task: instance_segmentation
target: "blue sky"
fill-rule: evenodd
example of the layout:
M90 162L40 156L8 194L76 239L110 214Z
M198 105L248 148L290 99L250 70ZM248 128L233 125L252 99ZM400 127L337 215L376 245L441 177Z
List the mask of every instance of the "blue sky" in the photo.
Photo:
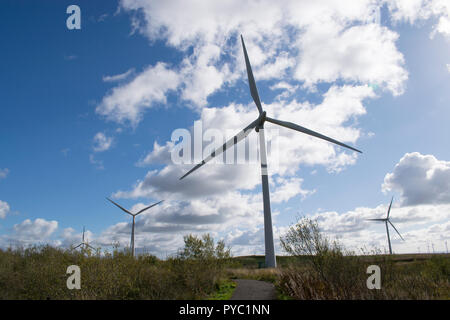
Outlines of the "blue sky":
M403 1L366 1L338 6L325 0L312 10L298 1L299 9L287 14L279 4L259 3L260 13L253 10L254 2L245 2L238 17L232 14L234 1L224 8L209 4L167 2L126 0L117 2L77 1L81 11L81 30L68 30L66 9L72 2L1 1L0 17L2 41L0 83L0 245L50 242L56 245L67 246L77 241L83 225L87 227L91 241L106 248L113 240L128 245L129 218L104 199L111 196L126 207L135 209L164 198L165 204L141 217L138 226L137 245L148 247L159 255L176 251L182 243L182 234L210 232L230 244L236 254L263 252L259 169L252 166L240 169L211 167L178 185L170 179L191 167L142 159L168 156L172 132L178 128L190 129L201 118L205 127L238 131L258 115L248 90L241 47L237 35L244 33L262 102L270 114L314 129L356 146L365 152L354 159L350 152L279 130L290 150L280 149L277 155L291 172L272 170L273 209L276 239L299 214L320 218L323 228L331 237L339 237L349 246L386 247L384 227L366 223L362 219L383 215L391 196L395 195L393 218L397 216L398 228L407 241L394 240L394 250L399 252L424 251L428 240L442 251L449 234L450 149L446 146L449 136L450 32L441 21L449 21L450 8L443 1L420 2L411 8ZM223 191L203 196L200 192L215 171L223 181L213 182L205 188ZM374 20L373 8L381 11L381 24ZM289 84L293 90L273 89L279 83ZM256 14L267 15L261 22ZM361 104L360 109L346 106ZM161 155L154 145L162 146ZM331 102L325 105L327 93Z

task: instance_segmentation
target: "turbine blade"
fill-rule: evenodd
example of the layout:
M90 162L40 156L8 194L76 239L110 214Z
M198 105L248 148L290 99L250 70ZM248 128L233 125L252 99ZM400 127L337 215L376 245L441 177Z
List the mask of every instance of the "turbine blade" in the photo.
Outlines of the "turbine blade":
M365 220L372 221L386 221L386 219L367 219Z
M290 122L282 121L266 117L266 120L275 124L301 132L321 139L328 141L346 148L348 148L357 152L361 153L363 152L359 150L340 142L336 140L311 130Z
M133 215L132 213L121 206L115 202L108 198L105 198L115 205L121 209L125 212L131 215Z
M391 222L390 220L387 220L398 234L403 241L406 241L404 239L399 232Z
M251 95L258 109L260 114L263 112L260 100L255 81L254 79L252 70L248 56L243 37L241 34L241 40L243 48L245 60L248 79Z
M73 250L74 250L81 246L82 245L84 244L82 243L78 245L73 248Z
M165 200L162 200L158 202L142 209L134 215L136 216L145 211L148 209L149 209L163 202Z
M391 200L388 210L387 215L387 219L389 219L389 216L392 204L393 200L393 198L392 196Z
M180 181L191 173L199 168L212 159L216 156L221 154L222 153L227 149L232 146L233 146L242 140L246 138L251 131L252 130L257 126L260 121L260 118L258 118L245 128L236 135L230 139L221 147L215 150L212 154L207 157L200 163L195 166L179 179Z

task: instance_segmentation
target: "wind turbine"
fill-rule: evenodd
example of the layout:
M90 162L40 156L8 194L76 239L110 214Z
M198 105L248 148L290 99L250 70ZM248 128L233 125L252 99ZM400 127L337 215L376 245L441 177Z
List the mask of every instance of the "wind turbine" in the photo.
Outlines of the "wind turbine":
M258 118L246 127L235 136L229 140L220 148L213 152L200 163L195 166L179 179L180 180L199 168L212 159L225 151L247 137L253 129L259 134L261 170L264 216L265 244L265 263L266 267L276 267L276 260L274 248L271 213L268 177L267 163L266 146L264 130L264 123L267 121L274 124L301 132L339 145L361 153L362 152L352 147L326 136L296 124L289 122L279 120L268 117L262 107L245 45L242 35L241 40L243 49L251 95L259 112Z
M165 200L162 200L156 203L146 207L135 213L134 214L124 208L115 202L108 198L105 198L115 205L125 212L132 216L132 225L131 238L131 242L130 244L132 256L134 257L135 249L134 251L135 244L134 240L135 228L135 220L136 216L149 209L159 204Z
M90 248L94 250L96 250L95 248L90 245L89 245L87 241L85 243L85 228L83 225L82 242L72 249L74 250L78 248L78 247L82 247L85 251L87 246L89 248Z
M385 222L386 229L389 247L389 251L392 256L392 250L389 232L388 223L391 225L398 234L403 241L404 241L403 237L401 236L399 232L395 227L390 220L390 212L393 200L393 196L392 198L387 212L387 216L386 218L376 219L367 219L365 220L374 221L380 221Z

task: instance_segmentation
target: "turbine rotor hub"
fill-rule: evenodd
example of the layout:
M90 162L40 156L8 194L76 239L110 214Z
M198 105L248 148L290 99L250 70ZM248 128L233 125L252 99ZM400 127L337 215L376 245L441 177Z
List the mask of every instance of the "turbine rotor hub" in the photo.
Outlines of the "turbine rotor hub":
M264 112L260 114L259 119L260 122L259 123L255 128L255 131L258 132L259 132L259 129L263 129L264 125L264 123L266 120L266 111L264 111Z

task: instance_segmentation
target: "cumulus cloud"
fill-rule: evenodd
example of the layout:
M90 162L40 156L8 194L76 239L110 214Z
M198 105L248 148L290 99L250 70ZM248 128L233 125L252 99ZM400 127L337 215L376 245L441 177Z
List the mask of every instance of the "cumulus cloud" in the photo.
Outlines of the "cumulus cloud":
M44 219L38 218L33 221L29 219L27 219L20 223L13 226L14 234L13 232L12 238L16 241L26 244L38 242L48 240L51 235L55 232L58 227L58 221L48 221Z
M321 230L328 236L333 239L337 239L348 248L360 252L361 247L369 251L375 249L387 250L388 248L386 232L384 223L369 221L365 219L380 218L385 218L388 210L389 200L385 203L372 208L368 207L358 207L350 211L339 213L334 211L313 213L308 216L314 219L317 219ZM425 249L427 241L439 242L450 238L450 234L448 231L448 222L450 218L450 205L426 205L400 206L394 202L390 216L391 220L406 241L402 241L395 231L389 225L391 232L391 239L395 252L417 252L418 245Z
M3 219L4 219L9 212L10 211L10 207L8 203L4 201L0 200L0 218Z
M130 81L114 88L103 98L101 102L96 108L96 112L101 115L106 117L106 119L122 123L128 122L132 125L136 125L141 119L144 111L158 103L165 103L168 91L176 89L179 82L179 76L177 72L169 69L165 63L158 62L155 66L149 66L142 72L136 76Z
M403 67L404 63L403 55L398 51L395 45L398 35L394 32L377 24L357 25L344 30L337 25L323 25L319 23L310 27L309 31L300 38L301 52L294 76L298 79L304 81L308 87L320 82L333 82L337 80L356 81L360 83L375 83L389 90L396 96L404 92L404 84L408 77L408 74Z
M153 151L137 163L141 166L157 162L167 165L162 169L149 171L143 179L137 182L131 191L120 191L114 194L118 197L128 197L135 198L144 197L154 194L166 198L174 195L186 198L216 195L228 190L253 190L260 182L260 173L259 162L235 165L215 164L208 164L181 181L179 179L192 165L175 164L170 161L174 142L170 141L163 146L155 143ZM267 106L268 115L295 122L345 142L354 142L359 136L359 130L348 125L351 119L366 112L362 104L362 100L373 96L373 90L367 86L355 87L346 86L341 88L331 87L324 97L323 101L317 105L295 102L276 102ZM275 129L273 141L278 146L268 154L270 174L286 177L296 174L302 165L322 165L332 172L341 170L356 161L356 155L335 147L328 143L291 130L277 127L268 124L266 128L268 132ZM202 110L200 122L204 130L213 128L222 133L227 133L218 144L221 145L244 127L254 120L257 114L253 105L245 106L232 104L222 108L206 108ZM258 135L253 132L249 136L247 141L240 142L236 148L244 147L247 153L258 153ZM289 190L296 190L298 194L307 195L306 191L298 187L300 180L296 180L297 187ZM275 189L286 181L282 179L273 181ZM192 139L197 139L195 129ZM203 138L202 131L199 139Z
M108 137L102 132L98 132L94 137L93 142L94 140L94 144L93 148L94 152L101 152L106 151L111 148L111 147L113 143L113 139L112 137Z
M248 227L262 223L262 205L252 196L248 196L237 193L225 193L222 197L188 201L167 201L138 216L136 223L136 247L153 247L154 252L160 255L166 253L174 253L183 243L183 234L197 234L210 233L215 236L224 231L237 226ZM118 242L122 245L128 245L130 240L131 221L116 224L109 227L96 238L96 243L104 245L111 245L111 243ZM130 210L135 211L144 207L144 203L138 203Z
M195 1L148 1L122 0L119 6L126 12L131 13L134 28L151 40L164 40L166 44L183 53L184 59L177 65L169 66L161 62L149 67L127 83L113 88L96 108L97 113L119 123L128 122L137 126L145 110L159 103L165 103L170 91L179 91L181 100L196 108L205 108L209 96L228 86L233 86L237 80L246 78L239 33L244 34L256 78L262 83L266 80L281 80L298 89L298 81L303 82L306 88L315 89L315 85L322 82L330 83L339 81L350 84L375 83L396 95L402 94L408 75L404 67L403 55L397 50L395 43L398 37L396 33L375 23L382 2L377 0L352 1L342 5L330 0L312 3L298 0L286 1L281 5L268 0L258 2L233 0L222 3Z
M153 164L169 164L171 161L171 152L173 151L174 143L171 141L165 142L167 143L163 146L159 145L158 142L154 142L153 150L147 154L144 158L140 159L137 163L137 166L141 166L142 167L147 166Z
M75 229L74 229L70 227L64 229L59 236L61 240L61 244L59 244L63 247L68 248L79 245L82 241L83 237L83 232L81 232L77 233ZM93 246L97 243L95 243L95 238L94 234L90 231L86 229L84 236L84 241L89 244Z
M395 166L393 172L386 175L382 187L384 191L397 191L401 193L402 197L402 204L407 205L432 204L450 204L450 162L436 159L433 155L423 155L417 152L406 153Z
M426 20L433 18L435 22L433 28L429 36L434 37L437 32L447 37L450 37L450 5L449 1L445 0L387 0L388 6L394 21L406 21L413 24L417 21Z

